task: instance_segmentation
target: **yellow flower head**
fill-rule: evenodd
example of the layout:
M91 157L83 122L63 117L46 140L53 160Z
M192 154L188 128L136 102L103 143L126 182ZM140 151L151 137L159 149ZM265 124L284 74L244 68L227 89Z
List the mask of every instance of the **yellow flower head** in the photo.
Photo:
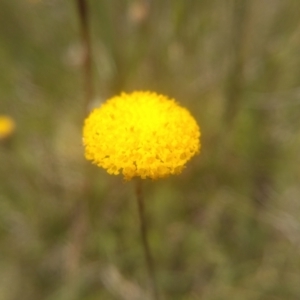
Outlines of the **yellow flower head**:
M200 130L195 120L187 110L165 96L150 92L142 92L124 93L112 98L98 108L94 109L85 121L83 131L83 142L85 149L85 157L97 165L107 170L109 174L117 174L122 173L127 181L133 177L138 176L144 179L148 177L154 179L180 173L187 161L200 150Z
M15 127L15 123L12 118L11 118L7 116L1 116L0 114L0 140L3 140L9 137L14 131Z

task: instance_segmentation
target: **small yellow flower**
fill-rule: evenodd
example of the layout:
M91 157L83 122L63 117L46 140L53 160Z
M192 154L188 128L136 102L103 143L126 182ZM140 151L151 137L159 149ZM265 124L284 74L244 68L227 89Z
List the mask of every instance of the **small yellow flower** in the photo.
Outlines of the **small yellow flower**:
M0 115L0 140L3 140L7 138L14 132L15 128L15 123L12 118L11 118L7 116Z
M110 99L98 108L94 109L85 121L83 129L83 141L86 159L103 168L110 174L123 174L125 179L129 180L133 177L137 176L144 179L148 177L153 179L165 177L171 174L179 174L188 160L200 151L200 130L196 122L187 109L180 106L173 100L169 99L165 96L150 92L142 92L124 93Z

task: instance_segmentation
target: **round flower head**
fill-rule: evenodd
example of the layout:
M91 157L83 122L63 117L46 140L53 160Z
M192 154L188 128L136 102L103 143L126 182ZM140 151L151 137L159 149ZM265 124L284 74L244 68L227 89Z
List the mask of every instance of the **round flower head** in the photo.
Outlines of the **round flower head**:
M85 121L83 131L83 141L85 149L85 157L97 165L107 170L109 174L117 174L122 173L127 180L139 175L143 179L148 177L154 179L180 173L187 161L200 150L200 131L196 122L187 109L180 106L174 101L162 95L150 92L134 92L130 94L123 93L119 96L111 98L98 108L94 109Z
M3 140L11 136L14 131L15 127L15 123L12 118L11 118L7 116L1 116L0 114L0 140Z

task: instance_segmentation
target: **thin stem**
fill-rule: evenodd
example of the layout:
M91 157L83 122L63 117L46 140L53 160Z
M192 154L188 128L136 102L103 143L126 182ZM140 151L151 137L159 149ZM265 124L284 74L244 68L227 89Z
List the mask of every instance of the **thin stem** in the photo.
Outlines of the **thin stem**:
M81 31L81 37L84 55L83 64L83 74L85 90L85 115L88 113L90 100L93 98L92 69L92 56L91 43L89 31L89 14L87 0L77 0L78 17L79 16Z
M88 213L87 200L91 192L90 175L89 173L91 169L86 164L85 175L82 188L74 205L73 212L70 224L70 242L66 250L66 260L65 264L67 280L74 279L79 274L81 257L84 250L85 241L88 229ZM77 11L80 25L82 45L84 50L83 70L84 88L84 92L85 96L83 117L85 118L88 112L90 102L93 96L92 76L91 59L91 44L89 34L89 26L88 28L89 18L87 0L75 0L77 7Z
M233 8L232 29L231 28L232 36L230 40L229 52L233 54L233 60L227 77L228 79L226 90L227 105L225 110L224 119L227 131L232 127L236 118L241 101L243 95L242 94L244 83L245 50L247 39L248 20L249 8L248 9L249 4L247 1L241 0L234 0L233 4Z
M151 253L148 241L147 223L146 220L144 203L144 199L142 191L142 184L141 180L137 179L136 182L136 196L138 204L138 208L140 223L140 230L143 249L144 254L147 268L148 274L150 280L153 299L158 300L159 300L159 295L156 278L155 273L154 262Z

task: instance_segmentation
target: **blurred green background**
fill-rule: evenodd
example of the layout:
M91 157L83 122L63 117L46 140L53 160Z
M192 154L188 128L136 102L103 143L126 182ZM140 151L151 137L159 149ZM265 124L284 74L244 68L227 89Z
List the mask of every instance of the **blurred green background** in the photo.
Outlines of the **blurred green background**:
M93 81L94 94L89 109L121 91L151 90L168 95L190 110L201 126L201 154L191 160L181 175L158 181L145 180L144 189L149 225L150 242L157 268L157 275L163 299L300 300L300 188L299 184L300 144L300 2L296 0L193 0L145 1L89 0L89 21L92 45ZM0 141L0 299L49 300L147 299L147 275L140 241L137 210L133 182L124 182L121 177L113 176L85 161L81 141L83 117L86 110L83 66L84 56L81 40L81 30L76 1L54 0L5 0L0 2L0 114L10 116L15 120L16 129L9 140Z

